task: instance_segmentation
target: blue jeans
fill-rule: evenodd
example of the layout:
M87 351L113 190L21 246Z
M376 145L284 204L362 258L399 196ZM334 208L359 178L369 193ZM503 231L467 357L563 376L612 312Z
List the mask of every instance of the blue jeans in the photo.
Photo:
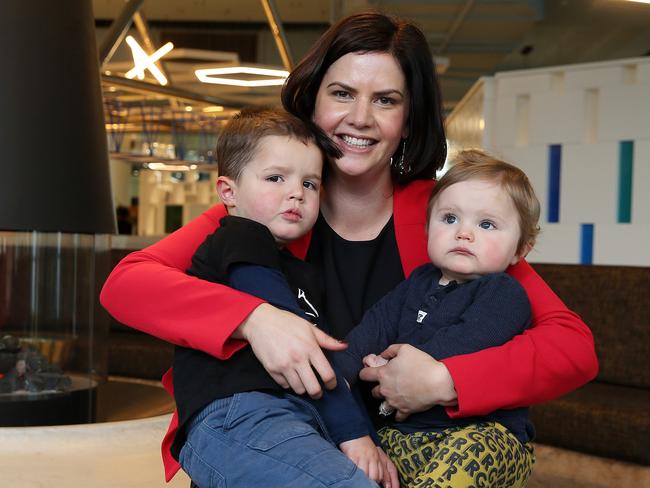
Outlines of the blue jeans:
M192 419L187 430L187 440L180 453L180 465L199 488L223 487L307 488L314 487L353 488L378 488L373 482L328 439L327 431L314 407L303 399L292 395L274 395L261 392L247 392L214 401Z

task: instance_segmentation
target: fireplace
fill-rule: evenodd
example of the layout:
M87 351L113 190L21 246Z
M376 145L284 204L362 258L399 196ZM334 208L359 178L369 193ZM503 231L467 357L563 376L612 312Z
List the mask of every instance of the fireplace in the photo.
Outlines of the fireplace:
M97 384L105 379L107 320L104 314L99 313L97 303L98 286L97 273L106 266L102 263L108 259L108 238L91 235L56 233L0 232L0 277L2 294L0 298L0 426L23 426L86 423L95 421Z

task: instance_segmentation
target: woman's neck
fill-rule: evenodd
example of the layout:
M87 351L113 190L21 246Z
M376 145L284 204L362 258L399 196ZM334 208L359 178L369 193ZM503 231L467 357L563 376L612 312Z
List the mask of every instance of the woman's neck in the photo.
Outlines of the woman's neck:
M360 177L340 178L332 173L328 178L321 205L322 214L329 225L338 235L347 240L354 241L365 241L374 239L381 231L392 216L393 208L393 185L390 173L386 172L380 176L364 181Z

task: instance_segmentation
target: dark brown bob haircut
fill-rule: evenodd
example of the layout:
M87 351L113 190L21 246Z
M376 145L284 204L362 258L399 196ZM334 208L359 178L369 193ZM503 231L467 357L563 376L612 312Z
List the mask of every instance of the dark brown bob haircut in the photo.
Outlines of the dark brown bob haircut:
M435 185L429 198L427 210L427 227L430 218L433 206L440 195L445 189L457 183L470 180L483 180L497 183L511 199L518 214L520 234L516 253L520 257L528 245L534 246L540 230L538 223L540 215L540 204L532 186L526 174L519 168L496 158L480 150L471 149L459 152L451 161L450 169L445 173ZM466 198L473 198L470 194Z
M283 88L281 97L283 105L287 110L304 120L312 120L315 106L316 97L323 78L330 66L340 58L350 53L389 53L397 60L404 74L410 101L408 111L408 136L404 158L412 170L403 176L394 171L394 176L401 184L417 179L431 179L435 177L435 172L444 165L447 150L442 115L441 96L432 56L426 39L420 29L411 22L374 12L366 12L345 17L327 30L290 74ZM401 157L401 146L393 157Z
M340 151L332 141L314 124L309 121L304 121L280 108L268 107L246 108L232 118L224 127L219 135L216 150L217 163L219 175L229 177L237 181L246 165L254 158L262 138L266 136L284 136L293 138L305 144L313 143L320 149L324 162L330 157L340 157Z

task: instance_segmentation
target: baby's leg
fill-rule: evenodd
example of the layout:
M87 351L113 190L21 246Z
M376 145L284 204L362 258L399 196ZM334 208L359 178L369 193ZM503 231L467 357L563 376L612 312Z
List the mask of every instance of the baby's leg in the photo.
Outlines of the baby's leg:
M524 487L532 469L534 458L531 445L522 445L515 436L497 422L488 422L449 429L442 432L422 432L411 434L404 434L395 429L385 428L379 433L387 453L399 471L402 488L415 488L432 487L455 488L472 486L495 487Z
M279 396L258 392L239 393L229 398L213 402L192 421L186 443L181 451L180 460L183 468L198 487L245 487L262 486L266 488L280 487L301 488L308 486L326 486L336 488L377 488L376 484L368 479L360 469L332 444L322 437L312 407L289 396Z

